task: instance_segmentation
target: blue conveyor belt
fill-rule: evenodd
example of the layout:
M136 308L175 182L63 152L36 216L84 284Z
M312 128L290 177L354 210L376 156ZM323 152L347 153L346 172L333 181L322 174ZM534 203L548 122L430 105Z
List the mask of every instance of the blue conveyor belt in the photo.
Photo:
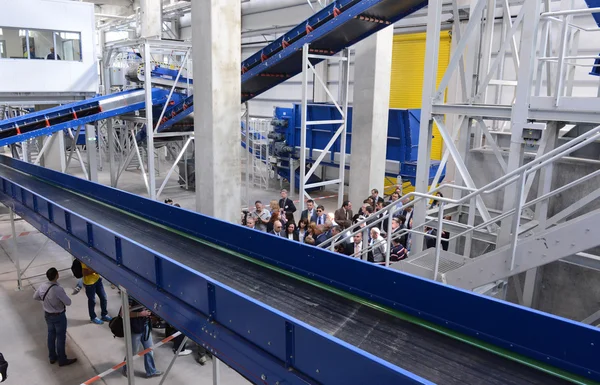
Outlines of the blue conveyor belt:
M30 203L43 216L51 216L54 224L49 230L64 227L70 234L84 238L87 245L100 250L106 255L94 258L74 252L75 257L80 258L112 282L122 284L113 269L131 269L139 276L138 280L152 280L160 266L164 275L160 287L176 301L184 303L203 301L200 288L194 285L193 275L180 274L168 275L171 270L168 264L175 263L190 271L203 274L234 293L248 298L265 307L286 315L290 321L308 325L335 340L369 354L393 367L407 369L416 376L404 382L389 382L391 377L381 374L375 365L369 373L363 373L359 378L371 378L378 384L407 383L467 384L478 385L531 384L558 385L567 383L560 379L399 319L388 313L335 294L251 262L228 251L210 246L158 225L18 171L6 165L0 165L0 176L3 180L0 198L6 204L11 196L6 194L7 183L14 183L39 196L36 200L21 191L22 201ZM232 333L242 333L247 339L249 334L262 332L246 322L250 319L265 323L265 327L272 327L267 314L249 312L244 308L228 308L224 302L225 294L218 294L214 321L221 324ZM335 373L331 373L332 367L322 366L323 375L304 372L308 383L363 384L363 380L355 382L341 371L344 366L361 362L353 360L344 361L341 356ZM187 331L189 325L167 312L162 312L160 300L141 298L141 302L182 330ZM110 262L113 247L102 234L100 227L107 229L124 239L117 242L116 265L104 265L100 259ZM296 363L306 359L305 354L322 363L332 365L331 356L327 360L318 345L311 351L296 351ZM266 247L274 238L252 230L242 229L247 236L263 238ZM297 243L276 239L277 247L284 251ZM189 332L192 339L199 343L212 345L209 340ZM227 350L219 353L224 361L233 366ZM403 280L401 273L389 271L391 278ZM349 260L360 269L364 263L356 260ZM155 255L165 256L165 260L156 263ZM135 288L125 284L129 292L135 296ZM304 246L305 253L311 254L314 248ZM252 382L261 383L242 371ZM26 220L32 220L29 214L23 213ZM272 339L267 345L277 343L277 339ZM202 215L193 214L202 222Z
M432 384L564 384L565 378L591 384L600 377L596 363L600 332L594 328L401 273L310 246L262 233L5 157L0 157L0 200L60 245L114 283L122 285L135 297L195 341L215 351L217 356L255 384ZM431 322L407 322L395 315L394 308ZM484 343L474 346L467 335L506 348L505 354ZM546 363L535 365L543 371L531 369L531 357ZM572 372L553 370L548 363Z

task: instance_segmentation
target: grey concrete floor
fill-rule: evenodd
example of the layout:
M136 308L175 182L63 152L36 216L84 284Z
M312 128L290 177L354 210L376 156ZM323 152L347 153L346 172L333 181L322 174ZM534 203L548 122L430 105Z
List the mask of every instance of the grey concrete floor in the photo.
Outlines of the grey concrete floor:
M71 255L22 220L16 220L17 234L26 231L32 231L29 235L18 238L18 251L16 252L12 239L0 241L0 314L0 349L9 363L9 378L5 384L53 384L60 385L79 384L121 362L125 353L124 340L113 338L107 323L101 326L90 323L87 311L87 298L83 292L71 297L72 287L77 283L70 271ZM41 303L32 299L35 288L46 280L44 271L53 266L60 270L59 282L74 301L67 311L68 324L67 335L67 355L78 359L77 363L67 367L49 364L46 343L46 327ZM165 383L170 384L212 384L212 365L210 360L204 367L198 364L194 355L179 357ZM220 365L221 385L239 385L249 383L225 364ZM158 348L155 354L157 368L164 371L173 357L172 344L168 343ZM120 310L120 298L118 291L105 282L109 312L112 316ZM135 363L136 383L158 384L160 379L145 379L142 359L137 359ZM105 379L95 382L101 384L127 384L127 379L117 372L108 375ZM0 236L11 234L9 216L3 213L0 217ZM24 274L22 290L17 291L17 276L15 264L17 256ZM153 335L155 343L164 337L164 330L155 330Z
M71 297L73 302L67 311L68 324L67 335L67 355L78 359L77 363L67 367L49 364L46 342L46 327L41 303L32 299L35 289L46 280L45 273L48 268L55 267L60 271L60 283L70 296L76 281L70 271L72 258L70 254L19 218L16 222L16 233L31 231L28 235L18 238L18 252L12 239L0 241L0 310L0 351L9 363L9 378L5 384L53 384L60 385L79 384L121 362L125 354L124 340L114 338L106 323L100 326L89 323L87 308L87 298L83 292ZM212 360L203 367L196 362L194 354L178 358L165 384L212 384ZM143 181L139 172L125 171L118 187L137 194L146 195ZM240 385L250 383L222 362L220 368L221 385ZM154 355L158 370L165 371L173 357L172 344L168 343L158 348ZM173 193L163 196L172 198L186 208L194 209L194 192L174 187ZM105 282L109 312L112 316L120 310L120 298L118 291ZM145 379L142 359L135 361L136 383L159 384L161 378ZM0 237L11 234L8 210L0 205ZM104 384L127 384L127 380L118 371L95 383ZM15 263L18 256L21 270L25 270L22 291L17 290L17 276ZM110 179L107 168L99 174L99 182L108 184ZM82 176L81 169L73 163L68 172L73 175ZM164 338L164 330L154 330L154 343ZM176 186L177 179L173 178L172 184ZM161 182L164 176L157 179Z

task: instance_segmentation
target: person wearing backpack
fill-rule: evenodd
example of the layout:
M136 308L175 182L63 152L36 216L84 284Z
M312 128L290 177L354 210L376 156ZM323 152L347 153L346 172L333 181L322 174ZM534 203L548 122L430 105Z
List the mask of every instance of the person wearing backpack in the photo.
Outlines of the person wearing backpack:
M130 315L130 322L132 338L132 351L135 356L141 350L140 347L147 349L153 346L152 331L150 317L152 313L142 305L131 297L129 297ZM156 369L154 358L154 352L150 351L144 355L144 363L146 378L159 377L164 373ZM125 364L122 369L122 374L127 377L127 367ZM119 315L122 315L122 308Z
M47 341L49 353L49 360L50 364L58 363L60 367L70 365L77 361L77 358L69 359L66 355L66 331L67 327L66 306L71 306L71 300L67 295L65 291L58 283L59 274L56 268L52 267L46 273L48 281L40 285L33 295L34 299L42 302L48 329L48 336Z

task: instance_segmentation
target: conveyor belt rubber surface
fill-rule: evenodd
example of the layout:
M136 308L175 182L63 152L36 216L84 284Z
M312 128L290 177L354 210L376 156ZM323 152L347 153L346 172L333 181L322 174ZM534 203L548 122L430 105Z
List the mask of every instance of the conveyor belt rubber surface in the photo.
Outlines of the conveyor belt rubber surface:
M229 253L211 247L115 209L107 209L106 205L91 200L16 171L0 164L0 174L13 181L81 215L215 279L239 291L383 359L438 384L477 384L494 385L517 384L567 384L566 380L561 379L403 320L394 316L259 265Z

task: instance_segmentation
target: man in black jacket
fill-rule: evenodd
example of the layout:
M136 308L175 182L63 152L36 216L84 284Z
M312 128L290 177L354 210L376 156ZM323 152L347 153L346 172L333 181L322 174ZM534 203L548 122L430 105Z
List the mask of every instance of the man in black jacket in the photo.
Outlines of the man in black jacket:
M150 320L151 312L131 297L129 297L130 313L130 320L132 339L132 348L133 354L137 354L141 350L139 345L142 345L143 349L147 349L153 346ZM154 359L153 351L151 351L144 355L144 365L147 378L157 377L162 375L163 373L156 369ZM122 370L123 375L127 376L127 368L125 364Z
M281 189L281 198L279 201L279 206L284 210L286 219L287 219L287 223L295 223L294 214L297 210L292 200L288 198L288 193L286 189Z

